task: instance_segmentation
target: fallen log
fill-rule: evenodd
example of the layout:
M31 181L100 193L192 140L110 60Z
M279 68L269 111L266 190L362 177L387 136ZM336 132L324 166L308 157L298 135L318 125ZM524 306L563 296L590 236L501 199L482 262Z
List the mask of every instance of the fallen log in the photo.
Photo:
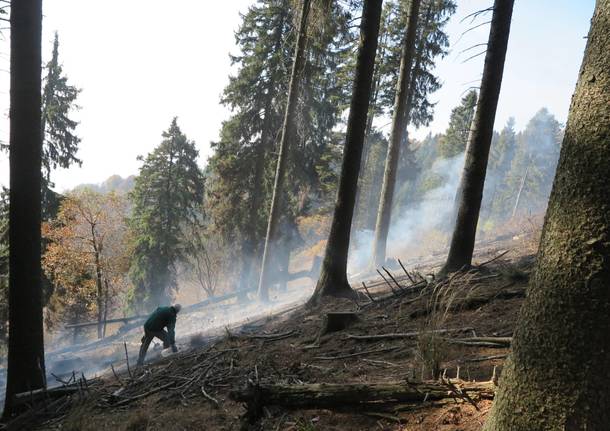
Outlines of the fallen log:
M41 400L48 399L56 399L82 391L87 390L88 386L100 381L100 378L94 378L87 381L83 380L79 380L72 384L63 386L59 386L51 388L43 388L14 394L14 403L17 405L28 403L36 403Z
M26 392L18 393L14 395L14 401L17 405L25 403L31 402L35 403L43 399L47 398L52 399L61 397L73 394L79 391L81 389L76 385L72 385L74 386L60 387L49 389L44 388L42 389L38 389Z
M264 406L273 405L289 409L319 409L352 410L356 407L361 411L386 410L389 404L419 403L450 398L459 398L456 394L456 388L463 394L473 400L492 399L494 395L494 387L492 382L481 383L452 380L450 385L440 382L407 382L359 384L355 383L339 384L302 384L298 385L276 384L264 384L250 385L244 389L231 391L229 397L235 401L247 403L248 418L252 421L260 417Z

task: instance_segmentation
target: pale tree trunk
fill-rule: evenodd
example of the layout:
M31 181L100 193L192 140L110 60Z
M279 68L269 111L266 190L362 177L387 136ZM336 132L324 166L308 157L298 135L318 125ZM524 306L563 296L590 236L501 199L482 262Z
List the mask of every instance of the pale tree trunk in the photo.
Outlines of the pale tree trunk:
M396 92L390 139L388 147L381 193L378 210L373 247L373 266L381 266L385 261L387 238L389 230L393 197L396 179L400 148L406 138L408 124L412 98L409 97L413 58L415 53L415 49L419 14L420 0L411 0L406 36L402 48L400 68Z
M109 285L108 281L105 277L104 280L104 302L103 323L102 338L105 338L106 334L107 326L108 313L109 299Z
M360 40L349 115L340 177L332 224L326 247L325 254L319 279L309 305L316 305L324 295L337 296L354 296L355 292L351 288L347 280L347 265L351 226L353 217L362 152L369 105L382 6L382 0L364 0L360 31Z
M103 328L104 324L103 320L104 310L103 302L104 304L102 278L102 271L100 257L101 250L97 238L95 231L95 224L91 224L92 245L94 252L94 261L96 276L96 293L97 315L97 322L98 320L97 331L98 339L103 338Z
M516 214L520 202L520 198L526 182L528 174L529 168L529 163L528 166L527 166L523 177L518 191L514 207L512 213L511 218L514 218Z
M263 253L258 291L258 298L263 301L268 301L268 289L271 278L271 258L273 243L276 238L278 224L281 217L280 206L283 190L283 186L290 141L294 136L299 82L305 59L305 49L307 21L311 0L303 0L293 63L290 80L286 110L283 124L271 205Z
M42 12L41 0L19 0L11 2L10 15L11 36L10 65L10 154L9 259L9 339L7 376L4 417L8 417L14 413L13 396L17 393L40 388L45 385L44 341L43 334L41 258L41 157L42 145L41 122L41 34Z
M256 263L260 261L260 236L257 231L258 217L258 212L263 203L263 189L262 185L265 168L265 162L266 156L272 147L272 128L271 120L273 108L273 99L277 92L276 85L275 74L272 73L268 82L266 98L265 102L263 124L261 132L260 144L255 157L255 167L253 183L252 197L250 201L249 218L244 244L242 248L242 260L243 264L240 276L240 289L244 291L251 289L253 274ZM273 52L277 52L281 49L282 41L282 31L286 17L283 11L275 23L274 45Z
M486 55L484 65L481 87L474 119L466 151L464 168L459 188L461 192L459 199L458 211L446 264L440 274L456 271L471 264L482 197L497 105L500 92L511 21L514 0L495 0Z
M486 431L533 430L573 430L606 431L610 423L610 242L610 188L607 181L610 168L610 106L608 102L610 91L610 0L597 0L578 81L570 109L557 170L546 216L534 274L514 335L511 354L501 376L499 392L485 427Z

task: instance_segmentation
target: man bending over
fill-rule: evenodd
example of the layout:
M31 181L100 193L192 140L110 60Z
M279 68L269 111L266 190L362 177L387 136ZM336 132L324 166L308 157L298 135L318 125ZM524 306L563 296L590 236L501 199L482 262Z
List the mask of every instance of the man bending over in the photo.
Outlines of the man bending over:
M175 304L168 307L158 307L148 318L144 325L144 335L141 340L142 343L139 351L138 366L143 365L148 348L154 336L163 342L163 349L167 348L171 346L173 353L178 352L175 343L175 331L176 317L181 308L181 304ZM167 327L167 331L163 330Z

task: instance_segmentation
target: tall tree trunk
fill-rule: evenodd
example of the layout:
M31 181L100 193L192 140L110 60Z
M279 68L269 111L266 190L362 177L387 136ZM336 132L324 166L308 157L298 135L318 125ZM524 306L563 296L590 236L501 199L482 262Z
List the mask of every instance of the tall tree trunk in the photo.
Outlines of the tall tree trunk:
M479 96L472 129L466 150L465 163L459 189L461 193L456 220L447 261L440 273L453 272L471 264L482 197L497 105L499 96L508 41L514 0L495 0L493 9L493 13Z
M105 338L106 334L107 326L108 311L109 295L109 285L108 281L106 277L104 277L104 302L103 323L102 338Z
M385 39L387 39L387 31L380 45L380 51L376 56L376 64L374 69L371 93L372 95L370 103L363 147L362 163L362 168L360 172L357 191L355 209L357 217L362 219L362 225L366 230L367 226L366 222L368 209L361 210L364 200L362 179L369 166L368 160L371 148L370 135L372 131L373 123L375 116L381 78L381 73L380 68L385 52L383 48L385 45ZM372 183L368 191L369 197L372 192ZM371 199L367 196L367 202ZM361 212L362 216L357 214ZM357 227L355 222L355 227Z
M250 212L245 241L242 250L242 258L243 264L240 276L240 286L241 290L248 290L254 277L252 273L256 265L260 258L259 254L260 250L260 236L257 229L258 221L258 212L263 203L263 189L262 185L265 168L265 161L267 153L272 147L272 126L271 122L273 107L273 100L277 93L275 74L272 73L268 82L265 104L263 115L264 115L260 141L260 146L255 157L255 167L253 183L252 196L250 203ZM281 49L282 41L282 31L286 17L283 8L275 24L273 52L277 52Z
M102 279L102 272L100 258L100 249L95 231L95 224L91 225L92 244L94 252L94 262L96 274L96 294L97 316L98 325L97 326L97 335L100 340L103 336L103 331L104 321L103 317L104 309L103 303L104 303Z
M340 296L352 296L356 293L351 288L347 280L347 265L351 226L353 217L358 179L361 161L368 109L370 100L373 73L378 37L382 4L382 0L365 0L364 4L360 29L360 42L353 86L353 90L347 126L346 140L343 153L343 158L334 213L320 276L313 295L308 304L315 305L323 295Z
M41 156L42 146L41 123L41 33L42 11L41 0L13 0L11 4L11 15L10 128L10 196L9 221L9 341L7 379L4 418L14 413L13 397L15 393L41 388L45 383L44 345L42 309L41 248Z
M597 431L608 430L610 419L610 275L610 190L607 183L610 170L610 106L608 102L610 91L610 0L597 0L594 14L576 89L572 100L557 170L546 216L534 275L514 335L511 354L501 376L499 392L485 427L489 431L528 430L580 430Z
M281 215L280 206L290 141L294 136L299 81L305 58L306 29L311 0L303 0L293 63L290 80L286 110L282 129L280 145L271 205L263 254L258 291L259 300L268 301L268 289L270 274L271 249L276 238L277 229Z
M407 127L409 120L410 105L409 86L412 66L416 43L417 25L419 14L420 0L411 0L406 36L402 48L400 70L397 85L392 123L392 128L388 148L375 231L373 247L373 264L377 266L381 265L385 262L386 246L389 227L400 149L406 138Z

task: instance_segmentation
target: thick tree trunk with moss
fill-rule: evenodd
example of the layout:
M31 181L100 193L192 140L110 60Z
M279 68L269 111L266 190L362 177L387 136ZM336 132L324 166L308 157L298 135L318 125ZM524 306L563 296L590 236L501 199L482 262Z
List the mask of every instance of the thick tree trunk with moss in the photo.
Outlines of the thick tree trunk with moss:
M271 277L271 249L276 238L276 234L281 216L280 211L280 203L283 191L284 176L288 159L289 143L294 136L299 80L305 60L305 49L307 22L311 0L303 0L299 25L299 31L297 37L295 49L295 55L289 84L288 97L281 137L271 205L263 253L258 291L259 300L268 301L268 289Z
M381 15L382 0L365 0L364 4L360 29L360 40L349 115L347 126L347 131L334 214L321 271L314 293L308 304L313 305L317 304L322 296L351 296L355 295L347 280L347 265L351 226L355 204L358 178L360 169L365 131L369 106Z
M535 273L522 309L513 340L513 350L502 373L499 392L485 427L486 431L539 430L571 430L606 431L610 425L610 301L610 188L607 181L610 168L610 55L610 0L598 0L593 19L575 93L572 100L556 175L545 220Z
M41 121L41 37L42 9L41 0L18 0L11 3L10 138L9 278L9 344L7 378L4 417L10 416L14 411L13 395L17 393L42 388L45 383L44 347L42 309L41 246L41 158L42 144Z
M389 230L391 212L401 145L406 141L407 129L412 99L409 95L414 89L410 86L413 61L417 35L417 26L419 15L420 0L411 0L406 36L403 44L400 67L395 99L391 133L389 142L376 224L373 248L373 266L381 266L385 263L387 238Z

